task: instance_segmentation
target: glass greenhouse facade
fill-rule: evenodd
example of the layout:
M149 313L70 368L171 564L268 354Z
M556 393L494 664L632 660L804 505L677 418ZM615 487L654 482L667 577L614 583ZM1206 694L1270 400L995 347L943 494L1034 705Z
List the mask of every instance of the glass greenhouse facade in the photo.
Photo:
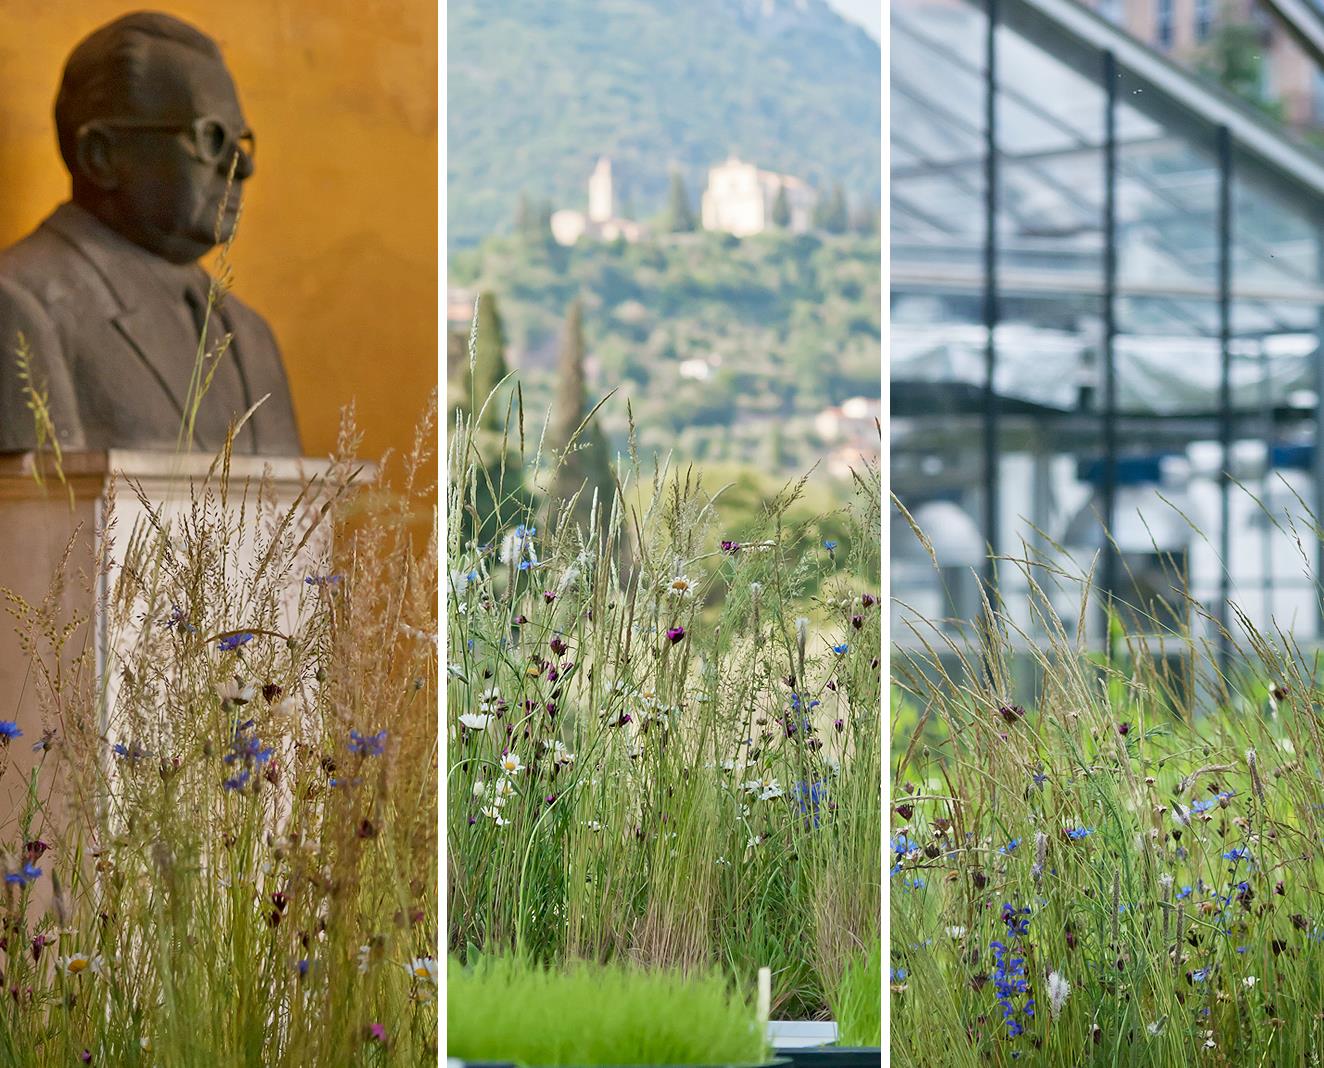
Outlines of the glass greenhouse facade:
M1316 579L1323 570L1314 512L1324 497L1324 450L1319 450L1324 370L1324 157L1290 139L1268 118L1162 57L1071 0L893 0L891 58L892 490L929 539L937 565L898 512L892 535L893 637L905 645L908 618L947 619L952 629L979 615L979 575L993 580L1009 617L1030 641L1045 627L1031 605L1031 582L1042 584L1068 628L1080 612L1080 584L1064 576L1093 570L1094 584L1149 621L1170 615L1208 636L1241 613L1260 629L1279 627L1307 646L1324 638Z

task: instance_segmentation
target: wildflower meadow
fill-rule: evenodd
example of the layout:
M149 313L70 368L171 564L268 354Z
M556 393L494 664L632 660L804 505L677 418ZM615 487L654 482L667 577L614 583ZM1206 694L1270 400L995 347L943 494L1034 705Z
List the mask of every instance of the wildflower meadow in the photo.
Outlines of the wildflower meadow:
M1069 632L1058 620L1045 589L1074 584L1089 619L1091 582L1031 559L1002 564L1024 569L1047 640L1021 633L993 598L964 643L936 624L914 623L908 645L893 652L893 789L890 840L890 992L892 1062L913 1066L1036 1065L1314 1065L1324 1038L1324 847L1324 793L1319 774L1321 689L1316 658L1302 652L1286 629L1261 634L1245 623L1226 631L1193 600L1163 616L1191 620L1185 629L1124 627L1117 613L1107 613L1108 652L1083 627Z
M701 471L638 457L633 439L596 490L549 493L588 421L555 450L526 428L518 391L507 384L456 414L450 442L445 720L447 916L452 1057L511 1059L521 1042L473 1045L462 1020L495 1011L476 993L501 982L539 985L603 983L637 1011L636 1036L694 996L703 999L719 1032L735 1004L744 1021L725 1064L768 1060L755 995L758 970L771 970L771 993L762 1017L823 1018L877 952L882 883L879 472L863 464L836 519L848 533L825 537L820 521L787 520L805 482L791 483L740 531L722 528L719 486L708 486ZM530 1056L539 1064L715 1063L702 1057L661 1061L627 1050L569 1053L568 1048ZM637 984L677 982L686 974L712 977L707 987L641 996ZM505 406L504 426L485 427L492 405ZM512 980L504 960L534 971ZM587 980L582 968L608 969Z
M193 487L190 502L170 516L144 499L145 518L123 529L112 507L105 517L95 575L52 575L52 596L34 604L8 591L7 606L32 656L44 727L39 734L0 721L0 776L10 777L20 750L36 756L24 803L0 825L0 974L0 1063L18 1068L58 1065L314 1065L433 1064L437 1055L436 538L417 534L434 497L428 416L393 488L366 477L348 421L334 463L289 505L277 504L266 482L231 480L228 450ZM64 618L57 590L79 580L97 585L110 654L99 672L95 629L87 618Z

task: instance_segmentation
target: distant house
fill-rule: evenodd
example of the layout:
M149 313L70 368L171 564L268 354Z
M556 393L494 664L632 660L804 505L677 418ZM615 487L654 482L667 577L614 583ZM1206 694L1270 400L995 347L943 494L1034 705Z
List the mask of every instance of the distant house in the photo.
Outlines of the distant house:
M466 287L448 287L447 294L447 324L468 327L472 320L474 313L474 303L477 295L476 290Z
M876 421L881 419L881 401L876 398L854 397L845 401L838 407L830 407L822 410L815 416L814 425L819 437L829 444L845 440L864 442L871 441L876 442L879 436Z
M881 402L879 398L851 397L838 406L823 409L814 418L814 430L829 449L826 458L828 471L835 477L847 478L852 468L859 468L863 458L878 460L881 455L881 440L878 422L881 418Z
M616 216L615 195L611 159L600 157L589 180L589 204L587 213L571 210L561 210L552 214L550 221L553 238L563 246L572 246L585 236L607 242L622 239L633 244L646 236L647 229L637 222Z
M812 190L801 178L764 171L733 156L726 161L710 169L707 187L702 195L701 206L702 225L707 230L727 232L739 237L754 235L773 227L778 197L784 193L787 210L786 230L800 234L810 229L815 198Z

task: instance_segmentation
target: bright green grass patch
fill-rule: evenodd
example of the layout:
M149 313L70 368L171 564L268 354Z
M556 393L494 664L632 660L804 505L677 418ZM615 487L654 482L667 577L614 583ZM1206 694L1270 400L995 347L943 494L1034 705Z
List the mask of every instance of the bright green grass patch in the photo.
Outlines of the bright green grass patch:
M730 989L725 979L716 973L687 977L670 970L639 970L624 966L567 965L552 971L510 957L486 958L470 968L449 962L447 1001L448 1055L468 1060L509 1061L541 1068L629 1065L751 1065L768 1061L761 1023L752 1004Z
M879 1046L881 1042L881 1018L882 992L880 943L876 943L867 955L862 955L850 963L837 987L830 996L830 1002L838 1027L837 1044L843 1046Z

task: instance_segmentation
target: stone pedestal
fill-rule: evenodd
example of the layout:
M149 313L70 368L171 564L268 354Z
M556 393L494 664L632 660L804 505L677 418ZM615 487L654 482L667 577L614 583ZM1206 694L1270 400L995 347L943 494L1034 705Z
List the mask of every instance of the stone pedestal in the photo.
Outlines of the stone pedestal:
M0 621L0 720L16 721L22 735L0 745L0 850L34 839L56 842L69 789L95 787L67 782L61 760L66 720L81 712L84 723L95 723L108 756L111 745L120 649L134 640L133 627L110 631L109 603L138 530L171 529L203 500L247 531L271 523L303 494L298 522L316 529L300 552L300 563L280 595L280 616L292 631L303 577L326 567L330 549L330 526L315 524L320 484L332 466L324 459L232 457L225 475L213 457L127 451L65 454L62 481L48 455L14 454L0 456L0 592L0 606L10 610ZM73 672L81 659L84 682L77 697L56 697L59 687L34 664L33 647L52 671ZM46 810L25 831L21 828L34 780ZM257 564L252 538L227 565L239 569ZM35 882L34 911L49 901L49 877ZM160 626L160 619L143 619L139 626ZM23 604L48 608L34 615ZM80 708L65 707L73 699Z

